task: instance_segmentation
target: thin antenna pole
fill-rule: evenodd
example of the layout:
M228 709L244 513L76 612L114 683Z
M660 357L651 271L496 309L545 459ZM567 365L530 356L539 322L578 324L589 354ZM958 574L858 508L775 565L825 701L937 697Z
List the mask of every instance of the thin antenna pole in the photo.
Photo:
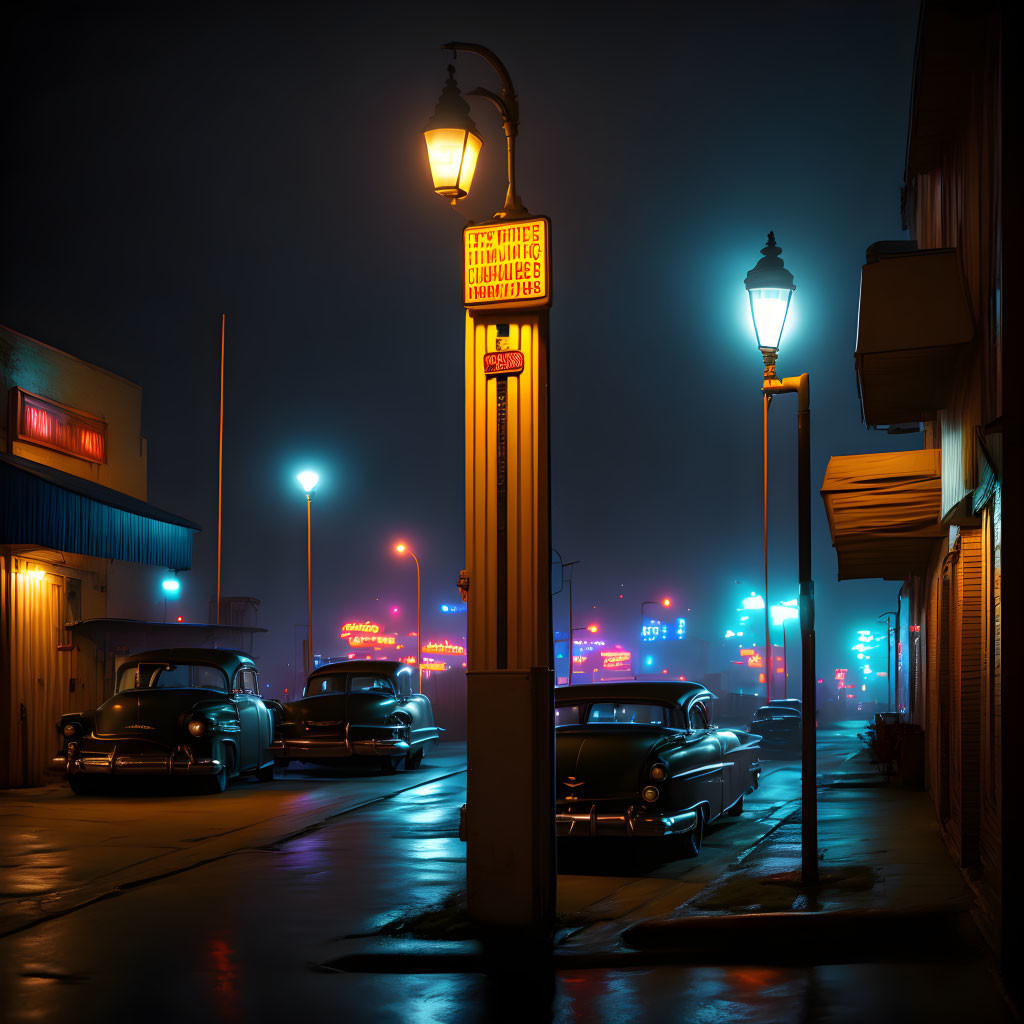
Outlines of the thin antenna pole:
M221 574L222 552L222 503L223 481L223 438L224 416L224 380L225 358L225 328L226 314L222 314L220 381L219 434L218 477L217 547L216 613L216 623L220 625L221 615Z

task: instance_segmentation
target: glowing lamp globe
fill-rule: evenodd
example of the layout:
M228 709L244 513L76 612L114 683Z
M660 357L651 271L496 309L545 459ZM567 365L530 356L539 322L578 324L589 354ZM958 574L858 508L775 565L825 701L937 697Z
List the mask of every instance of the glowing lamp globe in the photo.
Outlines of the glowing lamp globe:
M795 287L792 274L786 269L780 256L781 248L776 245L774 232L769 232L767 245L761 249L762 257L745 278L745 286L748 292L756 339L759 349L767 356L776 354L780 345L782 333Z
M162 580L162 588L167 596L175 596L180 590L180 581L173 577Z
M299 472L296 478L300 485L307 495L312 493L317 485L319 478L317 473L310 470Z
M454 77L454 66L448 65L449 75L432 116L426 126L424 133L434 190L439 195L454 201L468 196L482 143L475 125L469 114L469 105L462 97Z

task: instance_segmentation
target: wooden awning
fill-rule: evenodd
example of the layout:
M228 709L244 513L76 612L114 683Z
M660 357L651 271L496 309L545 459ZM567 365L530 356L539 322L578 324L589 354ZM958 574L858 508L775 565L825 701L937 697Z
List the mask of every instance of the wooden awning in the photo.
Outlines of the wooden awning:
M936 419L938 410L948 405L961 354L973 339L974 328L956 249L926 250L888 254L885 247L892 243L878 243L869 250L869 260L862 269L859 317L855 361L864 422L871 427Z
M912 574L923 575L927 568L934 542L947 531L941 522L941 452L938 448L905 452L836 456L830 459L821 491L837 556L839 580L874 578L901 580Z

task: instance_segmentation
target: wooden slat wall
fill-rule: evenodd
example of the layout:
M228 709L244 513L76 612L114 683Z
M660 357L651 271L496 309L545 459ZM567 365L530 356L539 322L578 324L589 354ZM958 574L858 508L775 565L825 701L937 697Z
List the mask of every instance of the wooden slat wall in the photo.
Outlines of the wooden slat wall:
M959 600L956 605L960 706L960 786L962 803L961 820L961 863L965 866L976 866L979 860L980 824L980 804L982 635L981 606L982 581L981 532L979 528L962 529L960 537L960 558L957 565Z

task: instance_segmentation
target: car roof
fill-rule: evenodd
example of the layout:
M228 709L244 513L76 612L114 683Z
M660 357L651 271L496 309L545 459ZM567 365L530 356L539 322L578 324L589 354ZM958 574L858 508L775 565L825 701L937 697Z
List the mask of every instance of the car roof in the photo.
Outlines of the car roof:
M190 662L211 665L220 668L229 674L241 667L256 668L253 660L243 652L230 649L177 647L173 648L143 651L127 656L119 661L120 667L153 662L165 662L169 663Z
M394 673L402 670L415 671L416 666L398 661L363 659L359 660L353 659L338 662L334 662L321 666L309 674L310 679L313 675L338 674L357 669L361 671L380 671L388 673Z
M768 712L774 715L780 715L783 717L800 716L800 709L791 707L776 705L766 705L757 709L754 715L764 712Z
M593 683L561 687L556 691L555 700L558 704L580 703L594 700L653 701L668 703L684 704L697 696L713 700L715 696L700 683L685 681L675 682L613 681L602 683Z

